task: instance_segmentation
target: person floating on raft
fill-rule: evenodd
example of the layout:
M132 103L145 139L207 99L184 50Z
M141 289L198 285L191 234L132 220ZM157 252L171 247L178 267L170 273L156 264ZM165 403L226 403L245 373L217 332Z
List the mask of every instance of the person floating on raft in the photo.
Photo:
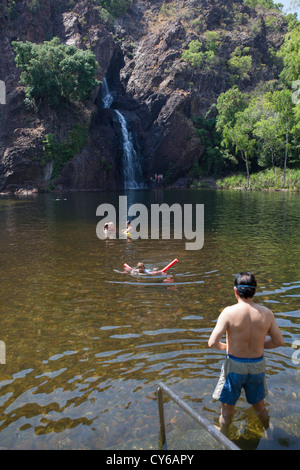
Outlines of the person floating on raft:
M136 268L131 268L128 264L124 263L124 267L126 271L131 273L132 274L165 274L166 271L171 268L174 264L178 262L178 259L174 259L174 260L161 270L156 269L152 270L147 270L145 267L144 263L140 262L137 264Z
M136 267L136 268L133 269L133 273L144 274L155 274L157 270L150 271L146 269L144 263L140 262L139 262Z

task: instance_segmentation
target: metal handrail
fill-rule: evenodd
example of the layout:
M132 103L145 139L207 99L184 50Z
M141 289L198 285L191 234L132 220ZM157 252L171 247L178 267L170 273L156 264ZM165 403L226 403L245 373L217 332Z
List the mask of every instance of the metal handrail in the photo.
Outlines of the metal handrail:
M162 383L158 383L157 388L158 407L159 411L160 427L160 440L163 447L166 442L165 427L163 397L163 391L191 417L198 422L201 426L205 428L208 433L214 437L226 450L240 450L240 448L238 447L231 441L220 431L211 424L207 419L203 417L195 411L168 387Z

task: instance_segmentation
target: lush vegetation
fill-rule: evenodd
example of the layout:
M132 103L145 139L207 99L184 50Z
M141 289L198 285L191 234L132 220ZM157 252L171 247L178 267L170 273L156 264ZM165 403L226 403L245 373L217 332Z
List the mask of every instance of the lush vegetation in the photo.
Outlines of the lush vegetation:
M114 17L116 17L124 15L129 7L133 0L94 0L95 3L106 10L110 14Z
M244 4L257 10L256 18L247 13L247 9L242 10L239 4L233 3L231 10L226 3L221 5L222 19L217 30L209 30L200 9L198 17L190 16L191 40L182 51L181 56L187 67L191 68L191 87L195 76L208 72L215 78L221 71L224 93L220 94L206 116L194 116L195 132L201 139L205 151L189 170L192 177L209 176L218 177L222 174L241 173L248 187L254 187L254 175L260 175L260 186L270 179L266 170L272 169L273 178L282 168L282 179L276 178L276 184L285 187L297 187L289 182L290 170L300 168L300 26L295 15L280 15L281 6L270 0L243 0ZM63 105L85 100L98 82L95 78L97 65L94 54L89 50L80 50L75 47L62 44L57 37L40 44L12 42L16 63L21 72L21 83L25 86L26 104L39 107L44 104L57 109ZM246 27L247 33L258 38L264 29L281 34L285 27L287 32L280 50L276 52L274 44L279 41L268 41L268 50L262 55L259 47L246 44L230 47L224 41L230 26L240 28ZM98 10L113 19L126 13L133 0L90 0ZM66 161L73 154L74 146L70 141L57 145L53 136L48 134L45 141L45 160L54 160L54 152L59 153L58 162ZM172 1L162 2L161 8L168 17L171 9L176 13L176 9ZM39 10L40 0L28 0L27 5L32 12ZM15 0L8 0L8 11L10 16L16 15ZM79 0L68 0L71 9ZM269 81L263 72L272 70ZM261 73L261 81L255 77ZM224 75L228 76L224 87ZM169 178L172 169L168 169Z
M53 162L53 168L51 177L54 181L60 174L62 169L66 163L83 149L88 137L88 124L84 122L76 124L72 130L69 133L67 140L59 143L56 142L53 134L47 134L43 143L43 157L41 161L41 168L48 162Z
M252 174L249 181L246 176L239 174L230 176L223 179L217 180L217 187L224 189L242 189L265 190L281 190L284 182L284 174L283 169L277 168L260 171ZM300 191L300 170L294 169L287 169L285 184L285 189L296 191Z
M216 177L219 175L222 158L220 149L221 141L221 135L216 129L216 119L212 117L210 118L205 118L202 116L196 116L194 119L194 124L196 128L196 133L201 139L201 141L205 148L205 152L203 156L203 162L202 166L197 162L195 162L192 168L191 175L194 178L198 178L204 175L212 175Z
M275 56L279 70L277 78L257 85L251 92L245 92L244 81L249 79L249 73L252 67L252 60L249 48L238 47L231 53L228 65L240 81L218 97L216 104L212 107L205 118L194 118L196 130L207 149L201 160L194 165L194 177L220 174L220 170L227 172L241 171L244 175L227 179L221 187L232 187L233 183L238 187L264 188L267 183L273 188L278 187L299 188L299 173L287 170L300 168L300 24L293 15L289 20L289 29L285 36L283 44ZM183 57L194 66L201 66L204 56L201 43L192 42ZM273 8L271 1L249 0L248 4L258 4L264 6L268 4ZM270 172L258 172L262 169L271 169ZM282 174L276 168L282 168Z
M249 6L252 7L262 7L268 9L281 9L283 6L283 4L278 3L278 4L272 0L244 0L244 3Z
M92 0L95 4L106 11L112 18L119 17L125 14L133 0ZM8 0L7 5L7 9L9 17L13 20L17 16L16 1L14 0ZM40 8L41 4L41 0L27 0L27 5L29 9L32 13L36 13ZM65 0L65 4L71 9L78 0ZM59 8L59 5L56 0L56 8ZM0 10L1 12L1 5Z
M200 68L201 66L206 65L206 68L217 63L218 58L217 53L219 42L219 33L216 31L206 31L204 35L205 40L204 44L197 39L191 41L188 46L188 49L184 50L182 54L182 58L192 66Z
M89 50L80 50L75 47L62 44L58 38L53 38L52 40L46 41L42 44L36 44L28 41L24 42L12 41L12 46L15 53L15 60L17 67L21 70L20 83L25 86L26 99L26 103L32 105L39 105L45 103L51 107L56 108L64 104L72 102L84 101L98 82L95 78L95 74L97 66L94 53Z

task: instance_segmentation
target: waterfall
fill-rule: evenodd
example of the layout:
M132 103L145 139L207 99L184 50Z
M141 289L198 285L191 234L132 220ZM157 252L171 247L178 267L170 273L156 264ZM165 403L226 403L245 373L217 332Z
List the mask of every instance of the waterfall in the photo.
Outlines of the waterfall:
M44 169L44 180L49 182L51 178L53 172L53 168L54 162L53 160L46 162Z
M125 189L140 189L144 187L142 183L142 172L140 162L137 153L134 148L132 141L132 136L128 131L126 121L123 115L117 110L115 110L121 125L123 140L123 155L124 177L124 185Z
M102 87L102 99L103 105L105 109L109 109L114 99L108 87L107 81L105 77L103 78Z
M118 110L114 110L121 126L122 135L123 139L123 162L124 184L124 189L143 189L144 187L142 171L140 162L139 157L134 147L131 134L128 130L126 120L122 113ZM102 99L103 105L105 109L109 109L114 100L114 99L109 89L106 78L104 76L102 84Z

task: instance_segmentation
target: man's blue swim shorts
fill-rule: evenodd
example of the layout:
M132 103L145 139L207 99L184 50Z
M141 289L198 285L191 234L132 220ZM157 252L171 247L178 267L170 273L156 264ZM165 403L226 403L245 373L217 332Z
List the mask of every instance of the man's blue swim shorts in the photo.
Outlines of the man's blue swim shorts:
M240 395L242 388L244 388L247 400L249 404L253 405L264 399L267 394L267 390L265 378L265 363L264 356L257 358L239 358L228 354L222 366L221 374L215 390L213 394L213 398L229 405L235 405Z

